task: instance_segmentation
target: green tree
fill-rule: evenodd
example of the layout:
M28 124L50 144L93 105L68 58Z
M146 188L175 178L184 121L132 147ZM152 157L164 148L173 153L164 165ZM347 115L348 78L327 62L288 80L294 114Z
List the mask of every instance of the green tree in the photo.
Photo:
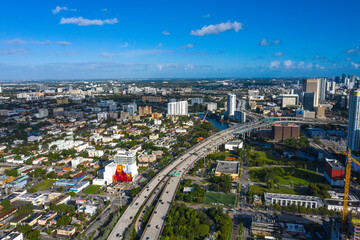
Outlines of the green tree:
M9 169L11 170L6 170L5 173L10 176L17 177L19 176L18 170L16 169Z
M38 190L36 188L32 187L27 191L30 193L36 193Z
M57 226L66 225L70 224L71 220L71 217L67 215L63 215L59 217L57 221Z

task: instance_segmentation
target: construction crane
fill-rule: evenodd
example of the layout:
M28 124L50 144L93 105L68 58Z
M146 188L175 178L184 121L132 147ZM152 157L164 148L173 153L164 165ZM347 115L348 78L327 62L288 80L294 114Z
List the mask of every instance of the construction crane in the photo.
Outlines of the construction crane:
M349 148L348 151L343 153L343 154L347 156L346 167L345 177L344 196L343 208L342 219L343 227L345 223L347 216L347 212L349 193L350 182L351 172L352 162L353 162L359 166L360 166L360 162L354 158L351 154L351 150Z

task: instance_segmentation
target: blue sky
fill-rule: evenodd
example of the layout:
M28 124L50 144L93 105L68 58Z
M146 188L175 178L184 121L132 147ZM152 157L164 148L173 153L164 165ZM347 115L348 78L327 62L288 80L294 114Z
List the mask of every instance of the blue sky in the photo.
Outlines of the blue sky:
M360 6L359 1L311 0L266 0L236 1L203 0L161 1L155 0L109 1L41 0L35 1L21 0L2 1L0 9L0 80L53 79L136 78L201 77L272 77L327 76L346 74L359 74L360 66L360 38L358 10Z

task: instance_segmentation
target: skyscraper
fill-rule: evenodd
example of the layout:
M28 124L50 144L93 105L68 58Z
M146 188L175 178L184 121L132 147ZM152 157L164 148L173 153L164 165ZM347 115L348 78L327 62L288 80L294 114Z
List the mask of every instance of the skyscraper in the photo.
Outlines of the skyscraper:
M303 96L303 108L306 110L313 110L314 108L314 103L315 93L311 92L305 92Z
M320 80L319 78L319 84L320 82L319 89L319 100L325 100L326 94L326 88L327 80L325 78L321 78Z
M188 115L188 102L186 101L181 101L179 102L169 102L167 105L167 115L169 116L173 116Z
M351 91L350 96L349 102L348 121L347 143L347 147L351 149L353 151L360 151L360 89L356 88Z
M317 107L319 103L320 91L320 79L307 79L305 80L304 81L304 85L303 83L304 88L304 92L309 93L314 93L314 102L313 106L316 107ZM325 85L324 88L325 90Z
M234 116L236 108L236 95L231 93L230 92L227 96L227 112L228 116Z

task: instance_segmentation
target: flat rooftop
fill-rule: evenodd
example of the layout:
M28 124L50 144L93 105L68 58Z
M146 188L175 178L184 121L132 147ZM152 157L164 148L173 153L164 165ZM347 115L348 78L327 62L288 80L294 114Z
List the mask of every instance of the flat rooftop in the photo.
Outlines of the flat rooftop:
M218 161L217 167L216 168L216 172L224 173L225 174L238 174L239 172L239 162L235 161Z
M321 199L321 198L313 196L297 195L284 194L274 193L264 193L264 195L265 199L272 198L277 198L290 200L294 200L311 201L315 201L322 204L323 203Z
M344 167L338 160L334 159L326 159L326 162L333 168L340 168L345 169Z

